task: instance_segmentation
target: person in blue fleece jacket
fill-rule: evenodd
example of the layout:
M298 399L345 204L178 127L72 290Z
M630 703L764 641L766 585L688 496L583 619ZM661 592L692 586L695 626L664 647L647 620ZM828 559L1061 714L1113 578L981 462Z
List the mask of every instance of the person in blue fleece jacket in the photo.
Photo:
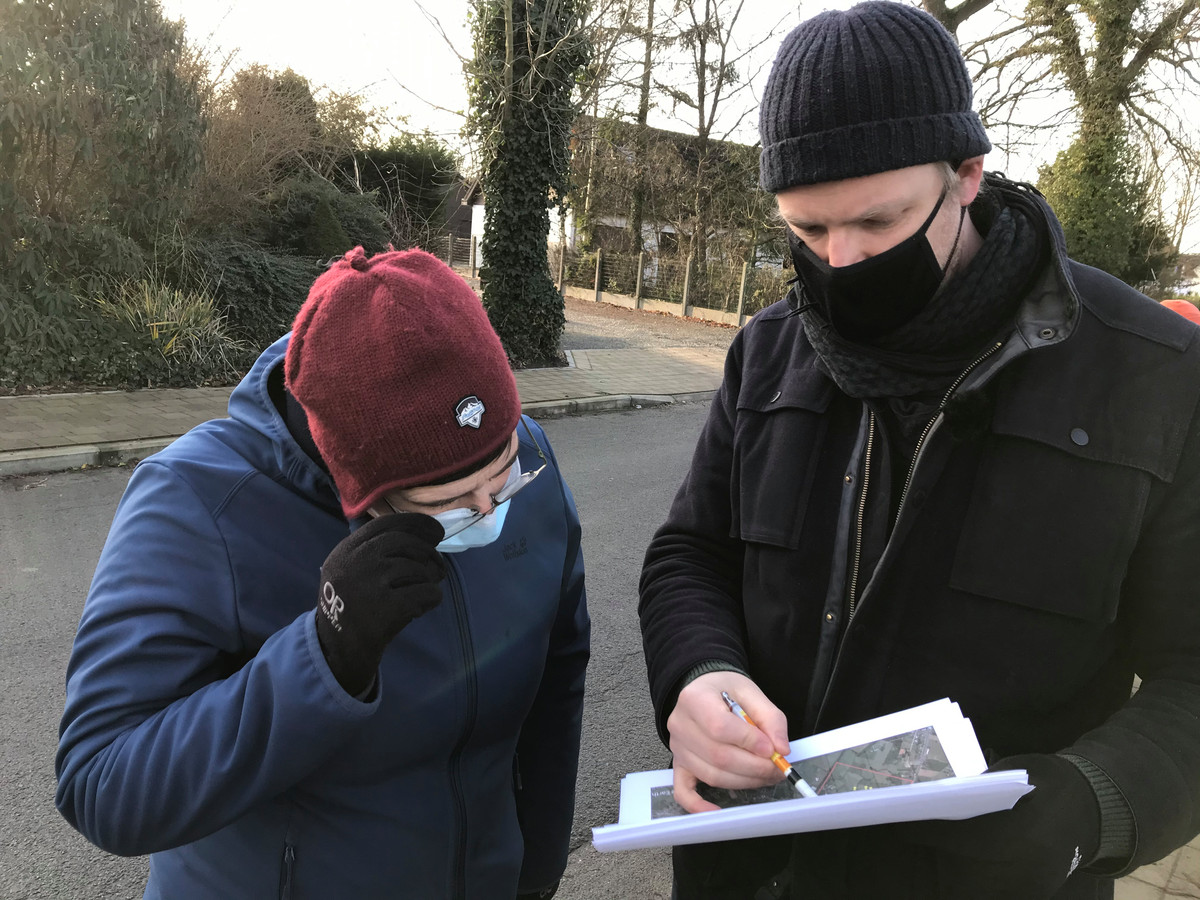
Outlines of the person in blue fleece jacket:
M589 631L578 515L544 432L522 413L506 355L477 297L454 272L421 250L366 255L357 247L318 278L290 333L266 350L230 397L229 417L201 425L137 467L120 503L94 576L71 655L57 761L57 807L95 845L121 855L151 854L146 898L549 898L565 869L572 820Z

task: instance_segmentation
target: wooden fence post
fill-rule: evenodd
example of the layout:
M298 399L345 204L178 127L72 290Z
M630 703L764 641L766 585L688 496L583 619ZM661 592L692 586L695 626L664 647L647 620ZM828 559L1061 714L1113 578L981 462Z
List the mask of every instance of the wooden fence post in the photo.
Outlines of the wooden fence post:
M684 281L681 314L686 318L689 314L689 301L690 283L692 271L693 255L689 254L687 258L684 276Z
M635 308L643 309L641 290L642 292L645 251L641 251L638 257L634 299L635 299Z
M740 328L745 322L744 310L745 302L745 297L749 267L749 261L743 263L739 292L737 309L738 325Z
M600 303L602 290L602 271L603 249L598 247L596 253L596 263L594 289L594 300Z
M566 247L564 242L559 242L559 249L560 257L558 266L557 277L559 292L565 299L565 269Z
M469 265L471 279L477 278L478 262L478 235L473 235L471 239Z

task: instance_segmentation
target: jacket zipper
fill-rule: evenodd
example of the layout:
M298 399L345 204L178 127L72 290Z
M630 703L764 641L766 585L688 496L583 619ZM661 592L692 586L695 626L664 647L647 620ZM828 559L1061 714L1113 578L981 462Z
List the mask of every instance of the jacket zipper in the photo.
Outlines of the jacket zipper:
M280 900L290 900L292 892L294 872L295 852L293 847L290 843L285 845L283 865L283 876L280 891Z
M455 565L452 561L448 566L450 585L459 632L462 652L466 695L466 712L461 737L450 757L449 772L458 825L454 849L454 867L453 898L465 898L466 872L467 816L465 797L462 781L461 758L470 734L474 727L477 710L477 676L470 630L459 576Z
M870 411L867 445L864 457L864 475L856 522L856 545L848 598L847 627L857 610L857 584L859 576L865 513L875 421L874 413ZM963 370L943 395L936 411L924 428L914 448L913 458L908 471L897 508L897 522L909 491L921 452L930 433L952 395L973 370L1002 347L1003 342L997 342Z
M825 686L825 690L813 727L820 722L846 639L850 623L857 609L855 593L858 579L870 458L874 431L874 414L870 411L867 446L864 456L864 469L863 486L856 523L857 539L850 588L847 618ZM953 393L976 367L1000 349L1004 343L997 342L961 372L943 396L937 411L923 431L914 450L913 459L908 472L897 510L897 522L912 481L923 446L934 425Z
M945 393L934 415L926 425L915 447L912 462L908 471L897 508L897 522L912 481L921 450L938 417L944 410L947 403L955 391L974 369L1003 346L1003 342L997 342L983 354L968 366L956 379Z
M866 503L869 485L872 449L875 429L875 415L873 411L868 410L868 432L864 458L862 484L856 518L856 540L850 582L848 592L848 610L847 623L852 619L856 606L856 596L861 560Z

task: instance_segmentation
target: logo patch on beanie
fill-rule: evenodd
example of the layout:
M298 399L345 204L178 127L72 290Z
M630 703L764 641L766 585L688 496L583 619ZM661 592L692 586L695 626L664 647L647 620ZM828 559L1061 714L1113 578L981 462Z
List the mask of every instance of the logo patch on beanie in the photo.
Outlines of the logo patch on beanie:
M480 428L482 415L485 411L485 406L476 396L472 395L461 400L456 406L456 418L460 428L469 426L476 429Z

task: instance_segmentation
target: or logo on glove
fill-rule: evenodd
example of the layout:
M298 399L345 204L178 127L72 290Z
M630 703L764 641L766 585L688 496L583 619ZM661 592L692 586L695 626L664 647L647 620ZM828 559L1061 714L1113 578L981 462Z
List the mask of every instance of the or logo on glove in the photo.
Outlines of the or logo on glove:
M341 632L341 626L338 621L339 615L344 608L344 601L337 595L334 587L331 582L327 581L323 585L320 609L335 629Z
M441 525L430 516L414 513L398 513L377 517L351 533L332 550L323 564L316 616L317 635L324 655L339 684L351 695L360 696L370 687L387 646L405 626L441 603L444 562L436 547L445 534Z

